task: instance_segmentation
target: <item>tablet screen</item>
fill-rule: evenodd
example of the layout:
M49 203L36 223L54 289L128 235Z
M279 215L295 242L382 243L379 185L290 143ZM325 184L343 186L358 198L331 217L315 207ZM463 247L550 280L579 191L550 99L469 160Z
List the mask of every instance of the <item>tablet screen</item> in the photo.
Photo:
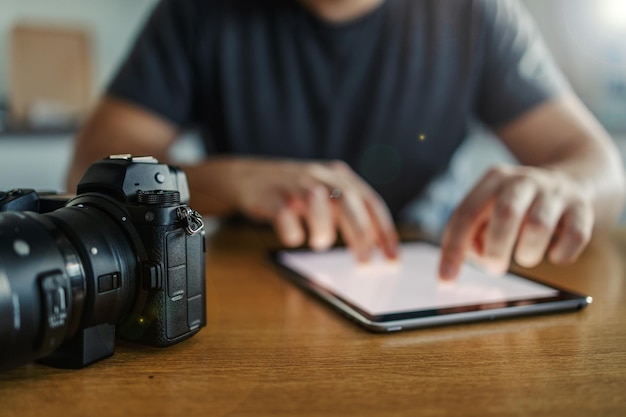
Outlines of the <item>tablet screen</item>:
M424 242L412 242L402 244L399 261L389 261L378 255L366 264L358 264L351 253L346 248L336 248L326 252L298 251L283 251L278 254L278 262L300 275L314 285L321 287L358 308L369 316L383 316L392 314L428 310L435 310L476 305L506 303L517 301L542 298L553 298L559 294L559 290L512 274L499 277L491 276L477 267L467 264L462 269L459 278L451 282L442 282L437 275L440 250L437 246Z

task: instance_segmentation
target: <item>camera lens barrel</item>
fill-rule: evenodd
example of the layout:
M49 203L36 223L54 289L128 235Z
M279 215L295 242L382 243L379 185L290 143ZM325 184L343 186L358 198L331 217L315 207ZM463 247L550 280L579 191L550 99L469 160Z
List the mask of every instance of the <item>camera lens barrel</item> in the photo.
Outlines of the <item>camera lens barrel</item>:
M2 324L0 328L0 370L44 356L58 348L61 344L78 325L83 306L85 285L80 262L70 248L69 242L61 236L50 233L47 222L36 220L34 213L1 213L0 218L0 309L2 315Z
M202 217L188 206L189 192L184 173L176 168L160 164L153 157L134 157L130 155L115 155L91 165L79 183L76 197L71 199L44 197L31 189L17 189L0 195L0 371L36 360L60 368L81 368L114 353L116 336L147 345L166 346L180 342L198 332L206 324L205 285L205 245Z
M75 368L84 366L93 361L112 354L114 346L113 340L108 341L108 349L96 346L97 352L64 358L62 342L71 343L78 330L106 324L114 325L133 309L139 289L134 279L138 270L138 262L133 248L122 227L107 213L96 206L102 202L96 199L94 206L83 205L63 208L49 213L13 212L0 213L0 312L4 313L0 329L0 370L45 357L55 352L59 358L51 357L55 366Z
M134 250L120 225L105 211L99 208L101 201L94 201L94 205L69 206L44 215L54 222L72 242L83 262L87 290L90 295L86 312L81 319L81 327L88 327L102 323L115 324L127 312L132 309L137 289L133 279L138 269L138 262Z

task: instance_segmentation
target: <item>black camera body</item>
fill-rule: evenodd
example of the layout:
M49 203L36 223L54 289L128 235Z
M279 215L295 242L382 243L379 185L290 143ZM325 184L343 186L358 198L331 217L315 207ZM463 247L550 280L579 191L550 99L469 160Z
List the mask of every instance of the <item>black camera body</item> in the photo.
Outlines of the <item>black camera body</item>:
M189 192L184 173L177 168L162 164L152 157L134 157L130 155L113 155L90 166L78 185L76 197L69 198L51 193L39 193L33 190L19 189L0 193L0 371L34 360L56 367L79 368L114 354L116 337L151 346L168 346L186 339L199 331L206 323L205 272L205 239L201 216L188 206Z

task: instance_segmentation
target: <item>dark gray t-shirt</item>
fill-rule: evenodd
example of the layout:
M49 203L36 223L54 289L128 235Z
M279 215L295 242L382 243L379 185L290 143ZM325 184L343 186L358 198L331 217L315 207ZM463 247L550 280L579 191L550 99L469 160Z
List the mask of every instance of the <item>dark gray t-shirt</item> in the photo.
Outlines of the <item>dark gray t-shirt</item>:
M233 154L345 160L381 194L394 214L423 191L427 183L446 168L452 155L467 134L471 122L476 118L492 128L506 123L569 87L549 56L526 10L513 0L388 0L362 18L343 24L332 24L315 17L296 0L164 0L157 6L133 49L109 88L108 93L144 107L183 128L199 127L209 154Z

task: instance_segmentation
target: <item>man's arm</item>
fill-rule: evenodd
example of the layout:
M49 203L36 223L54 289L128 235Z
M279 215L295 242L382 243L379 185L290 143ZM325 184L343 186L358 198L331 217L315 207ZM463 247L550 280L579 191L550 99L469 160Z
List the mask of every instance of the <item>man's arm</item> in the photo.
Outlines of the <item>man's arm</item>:
M135 105L110 97L104 97L97 106L79 133L75 141L72 159L66 181L66 185L68 192L74 191L80 179L88 167L93 163L111 154L124 154L151 155L162 161L166 160L167 151L177 135L176 127L164 119L153 114Z
M548 168L565 174L577 184L592 203L595 215L595 228L604 230L612 227L622 211L625 195L625 184L624 169L619 151L606 131L574 94L569 95L545 104L529 114L496 130L497 134L522 164Z
M443 278L452 278L456 276L464 259L473 257L494 272L501 273L507 269L512 258L524 266L535 266L546 256L555 263L565 263L575 260L587 244L593 231L606 229L612 226L623 208L625 192L624 170L619 153L607 133L572 93L542 104L494 131L523 165L516 167L498 167L491 170L476 185L455 211L444 234L440 273Z
M111 97L104 97L89 118L77 137L72 160L66 180L67 191L73 191L87 168L94 162L112 154L152 155L163 163L169 163L168 152L179 132L177 126L160 116L132 103ZM206 163L194 166L180 167L185 170L192 196L192 205L204 214L217 215L224 215L233 211L234 207L226 203L228 190L222 184L227 166L219 160L214 163Z
M337 161L311 161L233 157L212 157L198 164L180 167L185 171L190 189L192 206L201 213L219 216L238 211L252 218L271 223L283 243L289 246L299 246L305 242L308 234L308 244L315 249L325 249L334 243L338 230L359 260L368 260L374 247L379 247L391 259L397 255L397 236L391 216L382 198L344 163ZM90 164L110 154L152 155L164 163L168 162L168 150L177 135L177 127L159 116L130 103L105 97L78 136L67 181L67 188L72 191ZM338 198L330 198L331 189L336 191Z

